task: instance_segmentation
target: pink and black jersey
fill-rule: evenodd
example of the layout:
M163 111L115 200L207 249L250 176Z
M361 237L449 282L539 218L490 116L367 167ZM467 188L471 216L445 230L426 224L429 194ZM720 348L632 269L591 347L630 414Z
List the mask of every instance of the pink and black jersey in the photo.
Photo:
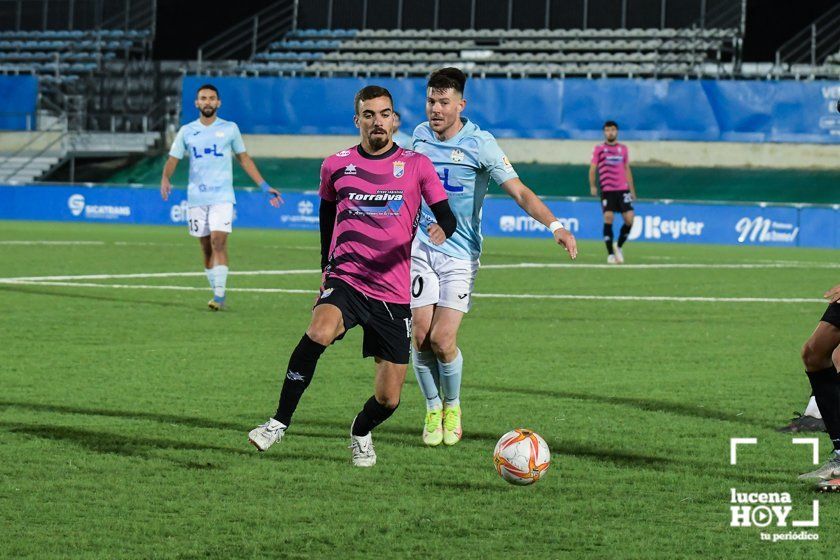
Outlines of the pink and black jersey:
M410 304L410 268L411 246L419 220L421 198L430 206L448 198L430 159L421 154L398 147L380 156L371 156L356 146L326 158L322 164L319 194L322 199L337 203L335 225L329 252L328 276L340 279L367 296L390 303Z
M620 143L611 144L603 143L595 146L592 158L591 163L597 166L600 187L602 192L628 191L629 187L627 179L626 166L629 162L629 153L627 147Z

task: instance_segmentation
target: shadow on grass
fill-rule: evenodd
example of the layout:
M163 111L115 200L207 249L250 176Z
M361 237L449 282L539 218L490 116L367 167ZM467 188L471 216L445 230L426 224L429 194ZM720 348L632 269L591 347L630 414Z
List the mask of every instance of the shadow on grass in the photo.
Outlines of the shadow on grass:
M206 306L200 305L201 300L197 300L197 304L191 304L175 302L169 302L153 301L134 299L128 299L124 297L113 297L90 294L69 293L64 291L54 291L42 289L38 289L31 286L16 286L8 284L1 284L0 291L16 292L26 294L53 296L58 297L123 303L147 305L170 308L183 308L204 311Z
M558 455L590 459L614 464L615 466L631 468L644 468L658 470L678 467L682 464L672 459L645 455L612 449L604 449L592 446L588 446L575 441L551 439L547 442L553 455ZM420 435L417 429L400 426L390 426L386 424L376 431L377 439L399 443L408 446L419 447ZM477 443L487 449L492 450L499 438L499 434L470 430L465 433L463 443L458 445ZM307 420L306 427L314 426L336 430L347 429L346 425L335 422L316 420Z
M124 410L113 410L97 408L80 407L46 403L37 403L14 401L0 399L0 409L8 407L20 408L38 412L85 415L140 420L148 420L166 424L171 424L185 426L226 430L245 431L253 427L242 424L195 417L173 415L169 414Z
M166 460L180 467L191 469L212 470L225 467L217 463L197 461L193 459L184 460L152 454L156 451L166 450L183 451L201 451L218 452L240 457L245 456L255 457L259 455L262 460L281 462L290 462L303 460L312 461L337 461L323 455L297 450L293 456L260 454L243 441L242 448L236 448L198 443L191 441L179 441L160 438L152 438L129 436L122 434L52 425L42 425L0 422L0 427L9 432L50 440L68 442L96 453L118 455L123 457Z
M162 450L219 452L235 456L257 456L262 460L285 462L302 460L344 462L344 459L331 459L323 454L307 453L302 449L297 449L293 456L284 454L259 454L245 442L245 433L253 426L194 417L121 410L113 410L0 400L0 407L16 407L40 412L74 414L120 418L131 420L149 420L172 425L235 431L243 435L242 447L230 447L158 438L148 438L52 425L0 422L0 427L7 431L50 440L70 442L94 452L149 459L156 458L167 460L180 467L198 470L210 470L224 468L211 462L181 460L153 455L153 451ZM758 473L735 472L723 465L717 466L715 462L689 461L654 456L618 449L594 446L570 439L546 438L554 457L581 458L619 468L695 473L701 473L727 480L756 483L771 483L787 481L792 475L783 469ZM293 438L303 437L330 440L345 440L350 424L343 422L309 419L294 425L289 434ZM378 440L410 447L419 447L419 434L416 428L385 424L376 431ZM469 430L464 440L454 451L471 446L491 450L500 434ZM462 489L480 491L481 486Z
M767 429L774 429L778 426L730 413L695 405L641 398L601 395L537 388L509 387L471 384L466 384L466 388L491 392L510 394L516 394L588 401L603 404L627 406L648 412L663 412L692 418L716 420L751 425Z

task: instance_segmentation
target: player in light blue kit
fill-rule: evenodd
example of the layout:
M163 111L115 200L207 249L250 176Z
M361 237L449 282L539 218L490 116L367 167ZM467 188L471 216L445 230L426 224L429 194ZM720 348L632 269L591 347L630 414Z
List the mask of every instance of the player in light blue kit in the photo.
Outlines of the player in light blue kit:
M164 201L168 200L172 188L170 179L181 159L188 153L190 162L188 192L188 224L190 236L199 237L204 257L205 271L214 296L208 303L210 309L217 312L225 307L226 282L228 271L227 236L232 232L233 208L236 202L232 182L232 165L231 156L235 155L245 171L260 188L269 195L271 205L278 208L283 201L279 191L269 186L248 154L238 127L235 123L221 119L215 114L221 105L218 89L208 84L198 88L195 105L201 114L198 119L181 127L174 141L164 168L161 183L161 194Z
M449 203L457 220L456 232L441 245L431 244L426 231L433 214L424 206L412 250L412 275L413 361L415 373L427 404L422 440L429 446L456 444L462 437L460 394L463 360L455 338L463 317L470 309L472 291L482 249L481 220L483 202L491 178L528 214L550 230L556 242L564 247L573 260L577 255L576 240L545 205L520 179L493 136L461 115L466 105L463 95L466 75L456 68L444 68L433 73L428 80L426 113L429 120L416 128L413 137L414 150L431 158L447 192Z

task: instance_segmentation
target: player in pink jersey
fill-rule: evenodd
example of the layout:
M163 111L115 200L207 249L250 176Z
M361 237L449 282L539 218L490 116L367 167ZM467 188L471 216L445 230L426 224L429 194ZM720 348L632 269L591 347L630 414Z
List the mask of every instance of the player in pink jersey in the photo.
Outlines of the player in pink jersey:
M620 264L624 262L622 248L632 228L634 217L632 201L636 199L635 188L629 162L629 153L626 146L617 142L618 126L614 121L607 121L603 128L605 142L595 146L589 171L590 194L598 197L598 187L596 181L596 171L601 190L601 198L604 223L604 239L608 253L608 264ZM624 220L620 233L617 245L613 245L613 224L615 211L621 213Z
M319 358L326 348L357 324L364 329L363 356L376 359L375 390L351 424L351 446L354 466L371 467L377 461L370 431L392 415L399 403L410 354L411 319L410 302L410 263L412 242L419 222L421 201L425 201L438 221L426 229L433 243L440 244L456 230L456 220L449 206L445 191L431 161L424 155L403 149L393 143L394 110L390 92L378 86L368 86L356 93L354 120L360 131L360 144L329 157L322 164L320 189L321 259L323 282L309 327L290 357L276 413L269 421L251 431L248 440L263 452L283 437L303 393L311 382Z

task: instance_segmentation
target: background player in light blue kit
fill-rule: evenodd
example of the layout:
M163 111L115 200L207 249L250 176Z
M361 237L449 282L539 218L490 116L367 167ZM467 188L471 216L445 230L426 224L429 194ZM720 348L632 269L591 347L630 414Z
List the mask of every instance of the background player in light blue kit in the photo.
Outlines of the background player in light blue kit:
M204 257L205 271L214 296L208 303L209 308L216 311L224 309L226 284L228 272L227 236L231 233L235 198L232 182L232 153L236 157L249 177L265 192L269 194L271 206L278 207L283 203L280 193L265 181L247 152L238 127L234 122L223 120L216 115L221 103L218 91L213 85L206 84L198 89L195 104L200 113L200 118L180 128L170 150L161 181L161 196L167 201L172 188L170 179L181 159L188 153L190 162L188 192L188 224L190 236L199 237Z
M427 445L456 444L462 436L460 396L463 359L455 338L463 317L470 309L472 291L482 248L481 219L483 202L492 178L523 210L550 230L556 242L564 246L573 260L577 254L576 240L537 196L519 180L518 175L492 135L461 115L466 105L463 95L466 75L456 68L444 68L433 73L428 80L426 113L429 120L414 129L413 148L431 159L447 192L449 203L457 220L456 232L441 245L432 245L426 233L428 222L434 219L426 207L412 249L412 307L414 348L413 359L415 373L428 405L422 439Z

